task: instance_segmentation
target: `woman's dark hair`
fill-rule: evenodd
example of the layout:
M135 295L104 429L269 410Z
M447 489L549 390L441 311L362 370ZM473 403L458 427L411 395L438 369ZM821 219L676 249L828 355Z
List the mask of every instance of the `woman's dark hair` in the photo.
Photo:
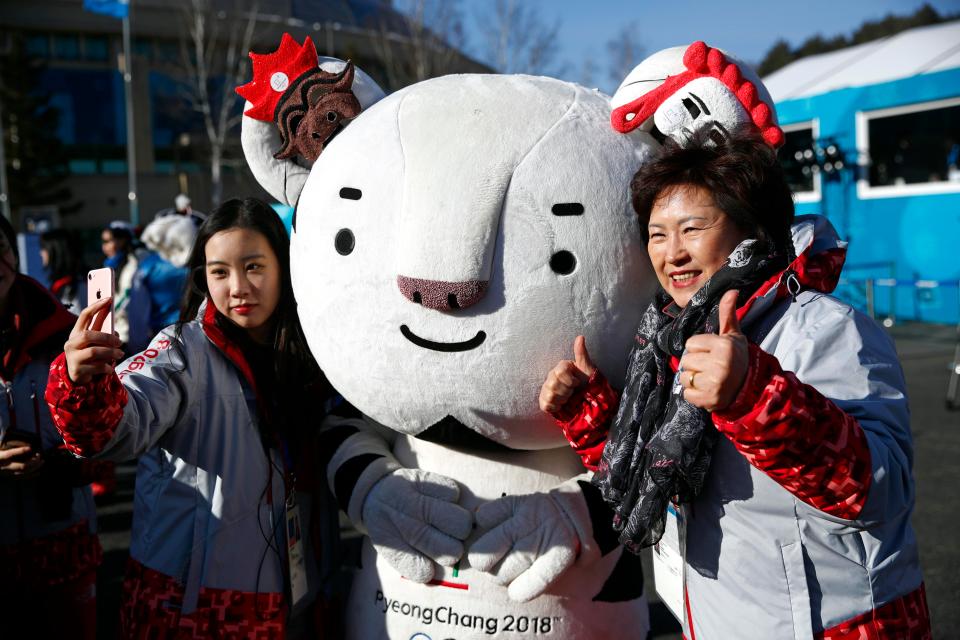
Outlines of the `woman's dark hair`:
M122 221L111 221L103 230L109 233L115 244L123 245L116 249L121 252L122 261L113 265L115 272L119 273L129 258L129 254L137 247L138 243L134 229L131 225Z
M632 203L639 218L644 241L650 240L647 227L652 209L660 198L673 188L691 186L702 188L711 194L716 207L728 215L737 226L751 237L772 242L780 254L792 262L793 252L790 230L794 217L794 206L792 196L774 149L753 131L741 130L719 143L705 136L694 136L688 143L680 144L668 139L663 153L658 159L641 167L631 182Z
M80 262L81 254L79 243L74 235L64 229L54 229L41 234L40 238L41 248L47 252L48 260L46 270L52 282L65 277L74 277L81 273L83 269Z
M274 312L275 332L272 346L277 356L275 360L276 388L281 394L294 389L303 389L305 385L316 379L319 371L306 343L298 317L290 274L289 241L284 225L272 208L257 199L229 199L210 214L199 229L187 266L189 270L187 283L176 328L178 336L182 331L183 325L195 319L203 302L208 298L205 247L210 238L217 233L231 229L249 229L264 236L278 260L281 272L281 291L277 307ZM222 323L231 322L223 318Z
M128 242L133 242L136 236L135 229L130 225L122 221L111 221L103 230L110 232L111 236L114 240L125 240Z

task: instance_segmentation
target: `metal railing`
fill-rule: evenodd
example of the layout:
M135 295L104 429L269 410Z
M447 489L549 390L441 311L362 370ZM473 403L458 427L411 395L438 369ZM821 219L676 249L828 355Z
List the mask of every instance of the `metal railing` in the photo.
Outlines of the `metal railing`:
M881 278L841 279L840 285L848 287L847 292L862 292L862 304L857 304L858 300L848 300L852 305L862 307L871 318L877 319L876 306L877 288L887 288L890 292L889 312L881 323L888 328L893 326L896 321L896 292L898 288L908 287L917 292L931 291L956 287L958 307L957 334L952 363L948 363L949 374L945 402L947 409L960 409L960 280L900 279L892 277ZM869 267L887 266L888 263L880 263ZM919 311L915 308L915 316L919 319ZM864 265L857 265L862 268L869 268ZM915 302L919 296L915 296Z

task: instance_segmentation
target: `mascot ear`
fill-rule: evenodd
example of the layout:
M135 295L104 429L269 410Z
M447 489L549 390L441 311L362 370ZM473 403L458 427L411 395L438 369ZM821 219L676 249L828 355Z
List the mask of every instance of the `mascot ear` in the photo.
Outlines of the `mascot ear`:
M254 80L236 90L246 101L241 128L241 142L246 160L257 182L280 203L294 206L310 172L311 162L300 158L277 159L275 155L284 147L284 141L274 117L279 107L283 109L284 101L295 100L302 78L322 76L341 75L348 63L338 59L317 56L309 37L301 46L285 33L280 48L272 54L260 55L252 53ZM363 70L355 68L344 76L352 76L351 90L362 110L367 108L384 96L383 90Z

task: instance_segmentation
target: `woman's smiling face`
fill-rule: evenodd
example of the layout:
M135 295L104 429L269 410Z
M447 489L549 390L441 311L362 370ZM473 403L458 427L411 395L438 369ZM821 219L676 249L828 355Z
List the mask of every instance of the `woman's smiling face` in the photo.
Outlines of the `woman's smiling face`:
M269 342L273 324L273 313L278 305L281 293L281 266L266 237L256 231L245 228L231 228L216 233L208 239L205 249L207 286L210 297L219 312L240 327L246 330L254 340L263 343Z
M725 212L717 208L710 193L701 187L689 185L678 185L662 192L652 208L647 228L649 236L648 253L660 284L681 309L713 274L725 264L727 258L742 240L748 237Z

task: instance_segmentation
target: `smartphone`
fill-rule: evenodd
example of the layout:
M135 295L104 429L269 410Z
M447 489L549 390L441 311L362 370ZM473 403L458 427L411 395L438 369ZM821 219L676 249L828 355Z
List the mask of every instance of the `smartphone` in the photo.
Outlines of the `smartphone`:
M106 267L89 271L87 276L88 280L87 285L87 307L104 298L113 297L115 292L114 274L112 268ZM100 331L111 334L113 333L113 307L111 306Z

